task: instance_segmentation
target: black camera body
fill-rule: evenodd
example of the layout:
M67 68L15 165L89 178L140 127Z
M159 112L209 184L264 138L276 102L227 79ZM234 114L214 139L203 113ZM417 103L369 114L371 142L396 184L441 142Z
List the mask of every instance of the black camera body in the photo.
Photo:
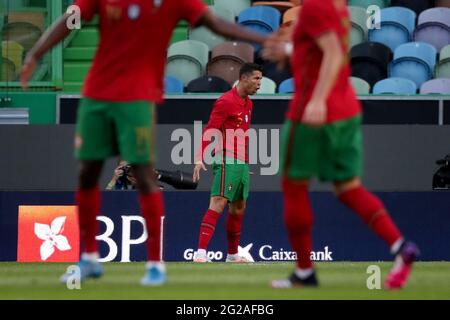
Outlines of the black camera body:
M450 154L444 157L444 159L436 160L436 164L440 166L434 174L433 176L432 187L433 190L450 190Z
M130 182L128 179L129 176L133 176L132 173L132 169L131 165L124 165L126 166L122 166L121 168L123 172L123 175L118 178L120 179L118 179L123 185L127 186L131 183Z

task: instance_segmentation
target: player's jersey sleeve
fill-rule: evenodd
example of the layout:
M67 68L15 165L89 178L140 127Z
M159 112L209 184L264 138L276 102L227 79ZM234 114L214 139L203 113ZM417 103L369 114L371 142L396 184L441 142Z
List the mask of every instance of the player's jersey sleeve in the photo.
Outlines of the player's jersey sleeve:
M212 111L208 124L205 130L211 128L217 129L221 129L222 126L225 122L228 116L228 112L227 103L223 100L218 100L215 104Z
M316 0L305 1L305 2L302 8L300 20L304 30L310 37L316 38L325 33L336 29L334 16L336 15L331 5L328 1Z
M178 9L180 14L180 19L185 20L192 26L196 26L203 15L207 12L208 8L201 0L176 0L179 1L179 5Z
M207 125L203 133L202 137L202 141L200 150L196 153L196 161L202 161L204 158L204 152L206 148L210 142L207 137L205 140L204 138L210 135L206 134L208 130L215 129L221 130L228 116L228 109L224 100L218 100L215 104L212 111Z
M99 0L76 0L75 5L79 7L81 15L81 19L85 21L91 21L95 14L99 13Z

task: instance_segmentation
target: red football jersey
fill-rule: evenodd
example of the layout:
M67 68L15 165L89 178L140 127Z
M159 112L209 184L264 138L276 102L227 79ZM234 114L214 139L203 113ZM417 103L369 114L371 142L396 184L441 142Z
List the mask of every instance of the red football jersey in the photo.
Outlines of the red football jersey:
M292 120L296 121L300 121L303 115L304 109L311 97L317 82L323 55L321 50L316 43L316 39L323 34L327 32L335 32L340 40L343 52L347 53L349 45L351 23L347 6L342 10L338 10L334 5L332 0L305 0L303 4L299 19L294 32L294 51L291 63L295 81L295 93L294 98L291 102L287 117ZM348 118L356 115L361 112L361 107L349 79L351 71L348 57L341 67L337 78L327 100L327 123Z
M208 136L207 131L211 129L216 129L220 131L223 138L223 144L216 147L215 152L222 152L225 145L225 156L231 157L237 159L248 162L248 143L250 138L246 135L251 123L251 115L253 108L253 103L249 97L243 98L239 96L236 86L234 88L222 95L215 103L212 110L208 124L204 130L201 149L202 153L197 155L196 160L204 159L204 153L206 148L210 143Z
M187 20L191 25L195 25L208 9L201 0L77 0L76 5L80 7L82 20L90 21L96 13L100 15L100 42L92 66L86 79L83 90L83 96L94 99L121 102L137 100L146 100L156 102L162 101L163 95L163 79L166 62L167 48L174 29L180 20Z

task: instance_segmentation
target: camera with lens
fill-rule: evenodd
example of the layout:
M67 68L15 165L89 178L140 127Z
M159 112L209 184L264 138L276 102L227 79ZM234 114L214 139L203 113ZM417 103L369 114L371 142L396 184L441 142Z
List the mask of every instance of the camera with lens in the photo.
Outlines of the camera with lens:
M433 177L432 186L433 190L450 190L450 154L444 157L444 159L436 160L436 164L440 166L434 174Z
M198 187L198 183L193 181L192 174L186 173L181 171L177 171L159 170L154 170L155 177L158 181L170 185L176 189L181 190L194 190ZM121 185L128 189L129 184L133 186L133 190L135 186L130 182L129 177L134 177L133 171L131 165L125 165L119 168L123 173L118 179Z
M155 170L156 177L158 181L165 183L170 185L176 189L181 190L196 190L198 183L193 181L192 176L193 175L180 171Z

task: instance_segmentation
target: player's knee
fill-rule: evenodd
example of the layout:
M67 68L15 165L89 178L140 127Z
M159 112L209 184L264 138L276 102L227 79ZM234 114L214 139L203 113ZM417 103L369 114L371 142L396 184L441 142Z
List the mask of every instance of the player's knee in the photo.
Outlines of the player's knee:
M224 210L227 204L227 199L222 197L212 197L210 202L210 206L209 209L216 211L214 212L222 213Z
M244 215L245 209L246 208L242 207L240 208L230 208L230 214L235 215Z
M245 201L242 201L240 200L230 204L230 209L229 207L230 214L237 215L243 215L245 211L246 207Z
M333 187L334 185L334 191L337 197L338 196L347 191L357 188L361 186L361 182L360 178L354 178L344 181L334 182Z

